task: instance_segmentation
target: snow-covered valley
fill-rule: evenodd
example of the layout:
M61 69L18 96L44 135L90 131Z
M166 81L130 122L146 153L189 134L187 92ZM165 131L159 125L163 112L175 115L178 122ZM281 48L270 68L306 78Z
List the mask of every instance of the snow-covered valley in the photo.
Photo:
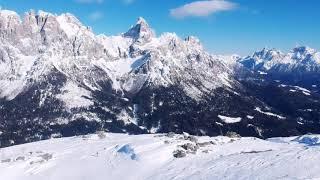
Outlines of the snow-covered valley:
M186 134L182 135L171 134L135 135L104 133L99 133L90 135L47 140L0 149L0 172L2 180L55 180L59 179L78 180L123 179L130 180L185 179L310 179L320 178L320 168L318 164L320 160L320 135L308 135L296 137L280 138L274 138L265 140L249 137L245 138L235 137L197 137Z

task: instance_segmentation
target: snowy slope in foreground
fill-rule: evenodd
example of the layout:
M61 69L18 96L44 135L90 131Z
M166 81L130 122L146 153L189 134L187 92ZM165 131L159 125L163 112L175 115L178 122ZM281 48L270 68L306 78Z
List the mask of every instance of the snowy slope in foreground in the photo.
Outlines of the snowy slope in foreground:
M0 149L0 171L1 179L10 180L17 179L22 180L64 179L73 180L86 179L90 180L101 179L148 179L152 180L159 179L309 179L320 178L320 168L318 164L320 160L320 146L318 146L320 136L315 135L287 138L274 138L267 141L254 138L235 138L231 139L227 137L199 137L197 144L191 136L174 135L170 136L158 135L141 135L137 136L118 134L101 134L88 136L54 139ZM187 144L189 153L183 158L174 158L173 153L176 149L184 149L177 146ZM199 147L195 154L192 153L195 143Z

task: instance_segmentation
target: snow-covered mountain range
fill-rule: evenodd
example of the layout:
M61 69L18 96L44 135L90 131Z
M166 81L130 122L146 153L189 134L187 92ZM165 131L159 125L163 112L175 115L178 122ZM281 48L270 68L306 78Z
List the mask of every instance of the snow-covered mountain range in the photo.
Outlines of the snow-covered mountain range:
M80 84L85 88L92 90L101 90L102 88L98 81L110 81L112 89L134 93L140 90L145 81L157 85L167 86L178 81L187 85L194 72L201 82L206 84L206 88L190 86L190 90L194 89L196 97L200 90L206 91L222 85L226 81L231 70L228 71L224 64L218 61L204 51L198 39L190 36L184 40L171 33L167 33L157 38L152 30L143 18L139 18L137 23L127 32L118 36L107 37L103 35L94 35L90 28L83 26L72 14L55 15L41 11L36 14L32 12L27 13L23 19L13 11L2 10L0 14L2 22L1 31L3 44L2 49L1 77L5 77L0 81L6 86L2 86L1 97L6 99L11 100L34 83L41 81L41 77L49 74L55 71L66 76L69 80L66 85L75 86ZM214 82L207 80L208 73L214 75L225 71L225 76L221 75ZM188 74L184 73L185 68L189 68ZM206 68L204 74L199 68ZM216 68L208 68L214 65ZM146 71L141 73L137 71Z
M320 62L320 53L314 49L304 46L294 48L291 52L285 54L278 50L274 49L263 49L262 51L256 52L251 56L243 58L238 62L242 63L246 67L254 70L280 72L284 73L301 72L315 72L319 73L320 69L319 70Z
M281 80L291 84L302 86L308 88L313 88L319 86L320 82L320 52L316 50L306 46L300 46L295 48L286 54L278 50L274 49L263 49L262 51L256 52L251 56L246 57L237 59L237 61L245 67L253 71L257 74L263 75L265 79L274 80Z
M0 10L0 136L1 146L5 146L49 138L53 136L68 136L92 133L98 130L127 133L186 132L198 135L218 135L234 132L247 136L267 137L302 134L308 132L320 132L319 124L320 110L319 82L305 77L311 86L307 88L298 83L272 77L257 76L255 72L269 73L274 72L296 72L296 68L300 73L311 72L318 75L319 53L307 47L296 48L290 53L285 55L275 50L264 50L246 58L213 55L205 51L199 40L191 36L183 39L172 33L164 33L158 37L143 17L125 33L115 36L95 35L90 28L85 26L72 14L57 15L41 11L37 12L30 11L21 16L10 10ZM279 100L270 101L270 97L279 96Z

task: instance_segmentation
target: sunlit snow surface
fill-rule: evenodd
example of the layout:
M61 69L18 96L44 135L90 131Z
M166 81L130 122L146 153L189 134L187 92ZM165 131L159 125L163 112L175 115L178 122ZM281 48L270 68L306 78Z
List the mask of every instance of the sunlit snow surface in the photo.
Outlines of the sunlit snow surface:
M204 146L200 146L196 154L188 154L183 158L174 158L172 152L177 149L179 145L193 142L183 139L182 135L176 135L172 138L161 135L141 135L137 136L118 134L102 134L77 137L54 139L0 149L0 179L7 180L40 180L49 179L56 180L60 179L77 180L98 180L106 179L110 180L117 179L135 180L180 179L309 179L320 178L320 146L318 146L320 136L314 135L286 138L274 138L267 141L254 138L231 139L227 137L198 137L198 143L211 142Z
M219 118L226 123L236 123L241 121L241 117L235 117L237 118L230 117L219 115L218 116Z

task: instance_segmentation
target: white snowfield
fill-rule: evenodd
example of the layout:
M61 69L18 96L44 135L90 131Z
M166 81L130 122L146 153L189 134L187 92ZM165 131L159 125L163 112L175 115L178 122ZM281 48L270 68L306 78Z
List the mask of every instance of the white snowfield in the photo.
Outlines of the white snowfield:
M7 180L107 180L136 180L199 179L274 179L315 179L320 178L320 135L308 135L299 137L281 138L274 138L267 141L255 138L201 137L197 137L199 149L194 153L185 151L187 156L180 158L173 157L173 151L183 148L177 146L189 143L195 145L196 141L192 140L184 135L147 135L104 134L92 135L48 140L0 149L0 180Z
M218 115L219 118L226 123L234 123L241 122L241 119L243 118L239 117L235 117L237 118L232 117L222 116L223 115Z

